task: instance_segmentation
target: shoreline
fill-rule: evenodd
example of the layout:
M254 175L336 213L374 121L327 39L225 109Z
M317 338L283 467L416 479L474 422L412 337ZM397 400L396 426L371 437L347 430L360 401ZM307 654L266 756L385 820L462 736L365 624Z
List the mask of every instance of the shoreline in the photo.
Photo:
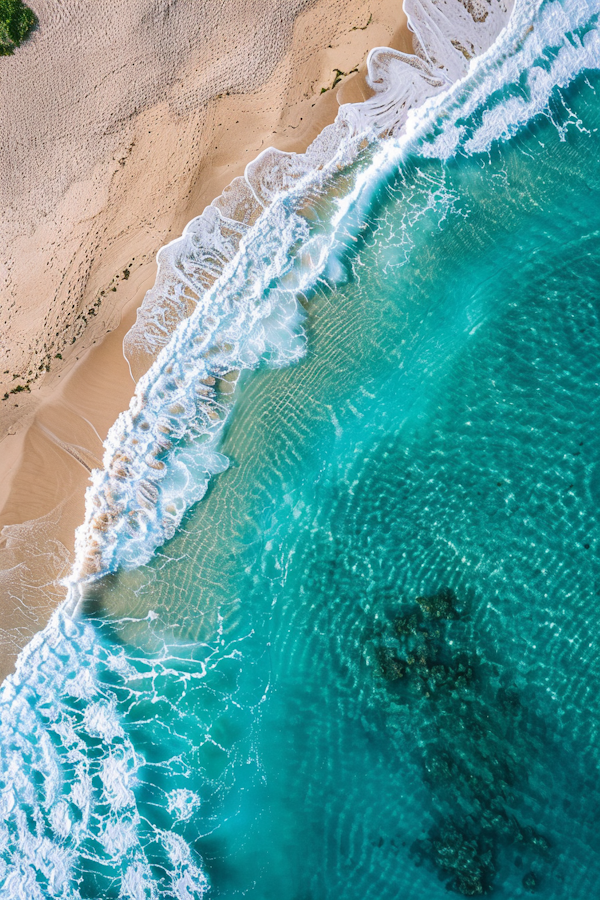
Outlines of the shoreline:
M293 81L296 98L280 86L285 72L302 56L303 38L314 26L314 18L325 4L317 5L300 14L295 23L291 46L273 73L258 91L219 97L209 102L206 115L215 149L202 162L190 180L188 190L177 199L168 230L163 234L159 247L150 246L156 234L121 235L102 262L104 271L123 271L104 294L115 295L112 309L103 303L103 322L95 322L56 369L26 397L20 393L8 425L4 415L6 437L0 441L0 601L3 617L0 641L3 649L0 678L11 672L18 652L43 625L66 593L57 580L66 574L72 561L75 529L83 521L84 495L90 469L101 465L103 439L120 412L127 407L135 386L122 351L122 340L135 320L136 311L156 277L156 251L175 237L267 146L302 153L320 131L335 118L340 103L359 101L372 93L365 83L367 50L382 44L409 51L413 44L403 11L390 2L382 2L373 13L370 2L353 11L347 22L338 23L337 46L329 45L322 53L322 70L332 63L359 70L321 93L320 79L315 79L311 59L296 67ZM273 117L265 124L264 105L279 92L279 103L270 109ZM362 57L359 66L351 66L359 52ZM229 122L235 135L225 138ZM364 19L366 26L349 24Z

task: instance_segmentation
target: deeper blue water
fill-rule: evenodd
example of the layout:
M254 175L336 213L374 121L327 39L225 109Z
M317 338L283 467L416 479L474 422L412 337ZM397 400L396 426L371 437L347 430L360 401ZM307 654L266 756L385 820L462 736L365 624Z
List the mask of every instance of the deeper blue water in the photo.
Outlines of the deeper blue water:
M3 847L20 848L23 895L93 898L198 897L262 900L436 900L454 894L586 900L597 895L600 878L600 659L599 507L600 503L600 78L589 71L552 96L549 112L482 154L459 154L444 162L415 154L382 179L359 233L349 240L333 276L303 298L307 354L292 368L262 370L238 381L236 404L221 450L232 462L147 566L108 577L91 589L77 620L63 625L78 665L60 648L47 652L47 690L34 700L22 689L20 756L33 772L29 794L12 767L21 813L4 801ZM18 870L1 870L8 897ZM61 848L64 871L57 874L53 845Z

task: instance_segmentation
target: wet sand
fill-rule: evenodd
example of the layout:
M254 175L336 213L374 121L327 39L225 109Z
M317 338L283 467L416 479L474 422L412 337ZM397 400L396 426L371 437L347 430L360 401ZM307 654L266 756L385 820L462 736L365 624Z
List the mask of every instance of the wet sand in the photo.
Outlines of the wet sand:
M337 3L320 0L300 12L287 10L280 26L288 42L266 59L260 84L255 70L235 91L219 90L185 115L174 100L176 93L204 95L211 84L221 86L212 68L182 54L168 87L157 76L156 100L123 120L118 137L127 145L115 154L112 138L105 155L80 155L76 160L82 172L53 197L41 185L24 196L9 197L7 217L0 235L8 293L0 298L0 314L4 330L0 353L6 353L8 374L2 374L0 420L0 678L11 671L18 651L45 622L66 591L56 580L68 572L73 552L74 530L83 518L85 488L90 469L101 464L102 442L119 412L127 407L135 386L122 353L122 340L156 274L155 252L184 229L265 146L302 152L325 125L334 120L340 102L356 102L370 94L364 78L367 50L382 45L411 50L411 38L398 2ZM27 63L35 51L35 73L43 63L43 55L57 52L44 44L46 2L31 3L41 21L38 34L0 69L0 86L13 78L27 79ZM55 159L74 150L46 133L49 155ZM154 19L147 24L150 44L159 39L164 24ZM87 96L101 94L105 84L100 66ZM141 14L148 0L128 0L119 6ZM109 78L109 100L118 107L126 102ZM357 69L331 90L336 68L348 73ZM12 145L19 140L18 121L10 122ZM10 393L16 385L29 381L29 391ZM5 198L12 188L5 177L1 187ZM232 4L227 13L233 23L238 12ZM35 154L36 132L30 129L29 139ZM20 202L22 223L13 228ZM230 84L231 74L221 72L223 85ZM64 89L46 84L41 93ZM111 60L110 73L118 71L117 59ZM90 29L102 22L91 14ZM31 168L45 176L39 161ZM101 119L104 104L94 101ZM5 67L19 62L14 74Z

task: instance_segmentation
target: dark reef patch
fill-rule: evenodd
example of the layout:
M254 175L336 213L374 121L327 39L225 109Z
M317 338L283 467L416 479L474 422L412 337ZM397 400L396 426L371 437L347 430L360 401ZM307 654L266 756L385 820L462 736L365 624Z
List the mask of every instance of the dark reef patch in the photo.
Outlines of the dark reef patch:
M541 869L550 856L550 842L520 817L532 762L538 759L545 744L546 727L540 717L528 709L514 686L503 679L497 666L480 658L466 639L469 629L460 630L461 616L456 595L447 587L432 595L418 597L410 607L388 613L388 620L378 622L367 652L389 713L389 720L409 734L425 785L430 793L433 823L426 835L412 842L411 855L417 864L432 865L449 890L464 896L490 895L503 877L526 870L520 878L523 888L530 893L538 889Z

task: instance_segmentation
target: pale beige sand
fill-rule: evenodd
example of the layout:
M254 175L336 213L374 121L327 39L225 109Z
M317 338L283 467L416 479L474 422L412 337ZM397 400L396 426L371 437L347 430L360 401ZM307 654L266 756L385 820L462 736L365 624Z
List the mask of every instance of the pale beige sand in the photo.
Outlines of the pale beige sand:
M267 145L300 152L337 113L338 103L364 99L370 93L364 80L367 50L380 44L410 51L412 44L400 3L389 0L249 0L230 2L167 0L29 0L40 20L39 32L11 58L0 60L0 135L0 196L3 210L0 235L0 359L0 396L29 381L31 392L11 393L0 409L0 678L12 669L17 652L44 623L66 591L55 580L69 571L75 529L83 519L84 491L90 468L100 464L103 439L119 412L128 405L134 386L122 353L122 340L156 274L155 256L160 246L175 236ZM334 70L352 71L333 91Z

